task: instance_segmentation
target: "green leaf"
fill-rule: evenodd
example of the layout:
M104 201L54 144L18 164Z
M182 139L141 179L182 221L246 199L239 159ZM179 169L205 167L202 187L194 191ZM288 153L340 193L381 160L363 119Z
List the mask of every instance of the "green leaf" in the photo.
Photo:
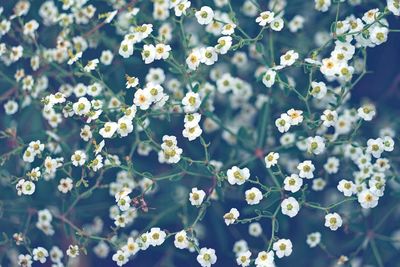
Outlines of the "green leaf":
M257 148L263 148L265 144L267 128L269 111L269 107L268 103L264 103L261 109L261 110L257 126Z
M199 85L200 87L199 83L196 83L194 87L193 88L193 92L197 93L199 90Z
M256 43L256 51L261 54L263 54L264 48L263 50L263 45L260 43Z

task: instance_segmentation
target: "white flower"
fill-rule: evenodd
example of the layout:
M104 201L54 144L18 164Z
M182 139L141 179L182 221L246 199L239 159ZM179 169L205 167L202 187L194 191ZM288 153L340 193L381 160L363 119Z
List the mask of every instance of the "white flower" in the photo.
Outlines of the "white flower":
M143 48L141 55L142 55L142 58L145 64L149 64L153 62L155 60L156 54L156 49L154 45L150 44L151 45L144 45Z
M393 138L389 136L385 136L382 141L383 142L384 150L388 152L390 152L394 150L394 142Z
M236 262L239 265L243 267L246 267L250 265L251 257L251 253L248 249L247 251L241 252L237 255Z
M369 139L367 142L367 147L366 152L370 154L374 157L376 158L380 158L385 149L383 142L384 141L380 138L376 138L378 139Z
M45 248L41 247L36 247L38 248L34 248L32 252L33 256L33 260L38 261L43 264L44 263L46 262L46 258L49 256L48 252Z
M222 28L221 33L223 35L232 35L234 32L235 27L236 29L236 24L232 23L227 23L229 24L225 24Z
M30 171L27 173L27 175L30 179L34 181L38 181L41 175L40 169L41 168L37 167L35 168L34 168Z
M199 65L201 61L201 57L200 50L198 49L194 49L188 56L186 59L186 63L191 70L196 70Z
M117 133L122 137L124 137L126 136L133 131L133 129L132 120L126 117L123 117L119 119L117 123L118 125L117 129Z
M102 85L97 82L93 83L87 87L87 94L94 97L99 96L102 90Z
M189 242L187 238L187 234L186 231L183 230L175 234L174 243L175 247L180 248L178 249L183 249L188 248L189 244Z
M300 110L296 110L292 108L293 109L291 109L287 111L287 115L289 115L290 119L290 125L293 126L299 125L303 120L303 115L301 114L304 112Z
M164 59L164 60L168 58L169 57L169 53L171 50L171 49L170 45L161 44L157 44L155 47L155 59L157 60Z
M288 239L279 239L279 240L273 243L273 250L275 250L275 253L278 258L281 258L285 256L290 256L290 255L292 252L292 242Z
M370 104L368 104L361 107L357 110L358 116L366 121L371 121L376 114L376 110L374 105Z
M130 256L135 255L139 250L140 249L137 243L134 239L135 238L129 237L125 246L122 247L122 250L128 254Z
M45 146L38 140L36 141L31 141L29 144L29 148L31 148L33 153L34 153L35 157L36 155L40 155L42 151L43 151Z
M265 73L262 78L262 81L265 86L269 88L272 87L275 82L276 72L274 70L270 69L268 69Z
M220 37L217 41L218 44L214 47L216 52L217 52L220 54L225 54L228 52L232 45L232 37L228 36L222 36L224 37Z
M154 102L158 102L163 98L164 94L163 95L164 89L161 85L152 82L148 82L150 83L147 83L145 88L143 89L149 92L151 97L151 101Z
M186 128L182 131L182 135L186 138L188 138L189 141L193 141L194 140L202 134L202 130L199 125L195 125L191 127L184 127Z
M159 228L155 227L153 229L152 227L149 233L149 238L150 245L155 246L159 246L164 242L166 237L166 233Z
M184 119L184 123L185 127L193 127L199 124L199 123L201 119L201 114L197 113L189 113L191 114L186 114Z
M300 190L300 189L303 184L303 180L296 174L291 174L293 175L287 176L284 180L284 188L286 191L290 191L293 193L294 193Z
M180 161L182 152L183 152L182 149L175 146L171 146L173 147L167 147L162 149L164 150L159 151L159 159L160 163L166 162L167 163L171 164L176 163Z
M132 189L126 186L125 186L122 188L117 192L116 191L115 197L115 201L117 202L122 198L123 198L129 195L132 191Z
M394 15L399 16L400 16L400 5L399 0L388 0L387 3L387 7L389 11L391 11Z
M205 47L207 48L202 48L200 49L200 53L201 59L200 57L200 62L206 65L213 65L218 59L218 55L216 49L213 47Z
M147 110L150 106L152 102L152 97L149 91L150 90L139 89L135 92L134 97L134 104L140 108L142 110Z
M137 107L134 105L131 106L126 108L125 107L124 114L125 114L124 117L133 120L133 118L135 118L137 110Z
M101 155L97 155L95 159L91 161L90 165L93 171L96 171L103 167L103 157Z
M196 259L197 259L197 262L203 267L210 267L211 265L216 263L217 259L217 257L215 253L215 250L210 248L201 248L199 254Z
M81 150L78 150L74 152L74 153L71 157L72 164L77 167L78 166L83 166L86 160L86 156L85 152Z
M18 110L18 103L16 101L12 100L8 100L4 105L5 112L7 115L11 115L15 114Z
M162 143L161 147L162 149L171 148L177 146L177 140L175 136L172 136L164 135L162 138L163 143Z
M338 190L344 194L344 196L348 197L353 195L355 193L356 189L355 184L351 181L347 181L349 180L342 179L339 183L337 187Z
M236 241L233 246L233 251L236 255L240 252L241 252L245 251L249 249L248 247L248 243L243 239L239 239L241 240Z
M70 178L62 178L59 183L58 187L57 187L59 191L65 194L72 190L73 186L73 180Z
M291 117L289 116L285 113L283 113L275 122L275 124L278 129L278 131L282 133L286 132L290 129L291 125Z
M129 196L123 196L118 199L117 204L120 210L123 211L127 211L130 207L131 200Z
M370 38L371 42L377 45L379 45L387 41L387 37L389 32L389 30L387 27L383 27L375 26L370 30Z
M134 51L134 47L133 43L129 40L123 40L120 45L119 52L120 55L124 58L128 58L132 55Z
M97 256L102 259L107 258L110 251L110 247L108 246L106 242L102 241L100 241L97 245L93 247L93 251L96 255Z
M114 219L114 223L117 227L121 227L121 228L125 227L128 222L126 213L121 214L117 215Z
M180 0L178 4L174 6L174 11L176 16L179 17L183 15L186 15L186 10L191 6L191 2L188 0Z
M53 218L51 212L47 209L42 209L44 210L39 210L38 213L38 219L41 223L42 222L50 224Z
M99 130L99 134L104 138L111 138L116 131L118 127L118 124L115 122L106 122L103 127Z
M198 190L197 187L193 187L195 188L192 188L191 193L189 195L189 199L191 203L191 205L196 206L200 206L202 204L205 197L205 192L202 190Z
M336 212L334 213L330 213L326 215L325 216L325 226L330 228L331 230L335 231L342 226L343 221L342 220L341 216L337 213Z
M264 158L264 159L266 166L266 168L271 168L271 166L275 166L278 162L279 157L279 153L271 152Z
M380 180L373 177L373 178L368 181L368 182L370 189L369 189L375 196L379 197L383 196L384 193L386 180L383 178ZM378 174L377 177L379 177Z
M326 184L326 181L324 179L320 178L317 178L313 180L312 189L315 191L321 191L325 188Z
M153 25L151 24L143 24L135 28L135 33L139 36L137 37L139 41L138 42L146 38L152 33L153 29ZM139 10L138 10L135 12L139 12Z
M69 257L74 258L78 256L79 256L79 249L78 245L69 245L68 249L67 249L66 253Z
M25 181L23 178L22 181L21 179L17 185L16 184L17 189L20 188L20 192L25 195L32 195L35 191L35 185L34 183L30 181ZM19 193L18 193L19 195L21 194Z
M73 110L76 115L80 116L85 115L89 113L91 108L91 102L85 97L80 97L77 102L73 104Z
M214 18L214 14L213 10L209 7L208 6L204 6L198 11L196 11L195 15L198 23L202 25L206 25L212 22L213 18Z
M311 89L312 87L310 94L314 97L318 99L322 99L326 94L327 92L327 88L325 83L323 82L317 82L313 81L311 84Z
M105 65L110 65L112 62L114 56L112 52L113 51L107 50L103 50L105 51L102 51L100 58L100 62Z
M256 259L255 258L255 263L256 267L275 267L274 258L274 253L273 251L265 252L267 251L263 251L259 252Z
M270 23L271 30L272 29L274 31L281 31L283 29L284 25L284 20L280 17L276 18Z
M307 244L311 247L309 248L313 248L315 247L320 243L321 239L321 234L318 232L313 232L315 233L311 233L307 235L307 241L306 239Z
M310 160L305 160L307 161L304 161L297 166L297 168L300 172L298 177L310 179L314 177L313 172L316 169Z
M199 108L201 104L200 95L197 93L192 92L188 92L182 100L182 104L185 112L188 113L196 112L198 108Z
M293 50L289 50L289 51L285 53L285 54L280 57L280 65L283 66L289 66L293 65L298 58L299 58L299 54Z
M228 182L232 185L236 185L234 184L241 185L250 177L250 172L248 168L245 168L241 169L236 166L234 166L228 170L227 172L227 176Z
M259 16L256 19L256 23L260 24L259 25L264 27L265 26L270 23L274 20L274 12L268 11L263 11L265 12L261 12Z
M378 204L379 197L378 197L369 190L367 188L360 193L358 195L358 201L362 207L363 208L365 209L372 208L376 207Z
M245 198L248 204L250 205L254 205L259 204L262 199L263 199L263 195L261 191L257 188L256 187L252 187L251 189L245 191Z
M304 22L305 21L304 17L300 15L295 15L292 20L289 22L288 27L289 25L289 30L294 33L299 31L299 30L303 28Z
M80 134L80 136L83 140L87 142L88 141L92 138L92 133L90 127L91 126L86 125L81 129Z
M318 155L324 152L325 148L325 143L324 138L319 136L314 136L316 137L308 137L307 140L307 151L316 155Z
M49 174L53 174L55 173L57 168L61 166L61 163L57 160L59 159L52 159L51 157L47 156L44 162L45 172L45 173Z
M238 218L240 214L238 210L235 208L231 208L231 210L223 216L224 218L225 224L228 225L233 224Z
M19 266L26 267L31 267L32 265L32 257L28 254L24 255L20 254L18 257L18 262Z
M122 266L126 264L129 260L129 256L128 253L122 250L118 250L112 257L112 260L115 261L118 266Z
M286 133L282 135L279 140L280 140L280 142L282 146L287 146L292 145L295 141L295 134L291 133Z
M326 58L322 60L322 64L320 68L321 73L328 77L332 77L336 75L335 74L339 73L339 62L331 58Z
M325 109L322 116L321 114L321 120L323 121L323 125L326 127L334 126L336 124L338 117L338 115L336 111L326 110Z
M328 11L328 10L331 5L331 0L314 0L315 2L315 9L319 11L324 12Z
M70 58L67 63L69 65L71 65L81 58L83 53L81 52L83 51L80 51L75 54L69 53Z
M291 197L284 199L281 204L282 214L292 217L296 216L299 211L300 207L299 204L295 198Z
M94 59L90 61L89 61L85 67L84 66L84 71L87 72L89 72L95 69L97 66L99 62L99 59Z
M258 237L262 234L263 230L260 224L261 223L256 222L249 224L249 235L256 237Z

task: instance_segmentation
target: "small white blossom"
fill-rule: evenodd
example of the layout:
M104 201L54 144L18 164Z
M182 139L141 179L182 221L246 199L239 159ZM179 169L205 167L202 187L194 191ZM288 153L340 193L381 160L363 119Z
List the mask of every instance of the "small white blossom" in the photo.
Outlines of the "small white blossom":
M245 191L245 198L248 204L250 205L254 205L259 204L262 199L263 199L263 195L261 191L257 188L256 187L252 187L251 189Z
M216 263L217 259L217 257L215 253L215 250L210 248L201 248L199 254L196 259L197 259L197 262L203 267L210 267L211 265Z
M241 169L236 166L234 166L228 170L227 172L227 176L228 182L232 185L236 185L234 184L241 185L250 177L250 172L248 168L245 168Z
M193 188L192 188L189 199L191 203L191 205L196 206L200 206L202 204L205 197L205 192L203 190L199 190L195 187Z
M223 216L224 218L225 224L228 225L233 224L238 218L240 214L238 210L236 208L232 208L230 211Z
M299 204L295 198L291 197L284 199L281 204L281 206L282 214L286 215L290 217L295 217L299 211L300 207Z
M325 226L330 228L332 231L336 231L337 229L341 227L343 222L341 217L338 213L334 212L336 213L330 213L326 215L325 216Z
M200 10L196 11L195 15L198 23L202 25L206 25L211 23L214 17L214 12L211 8L207 6L203 6Z
M290 255L292 252L292 242L288 239L279 239L279 240L273 243L273 250L275 250L275 255L279 258L281 258L285 256L290 256Z

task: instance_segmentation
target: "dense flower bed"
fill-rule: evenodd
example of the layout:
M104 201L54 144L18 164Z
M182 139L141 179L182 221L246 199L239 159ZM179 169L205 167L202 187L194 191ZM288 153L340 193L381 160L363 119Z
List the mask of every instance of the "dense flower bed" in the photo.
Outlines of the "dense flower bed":
M390 27L388 20L400 15L400 0L377 1L345 0L196 1L182 0L119 0L103 1L91 0L33 1L6 1L0 9L0 74L2 113L0 135L3 141L1 163L0 265L5 266L29 266L51 262L51 266L103 266L133 264L139 266L255 266L259 267L282 266L396 266L400 235L390 218L399 219L398 151L395 147L399 128L398 112L364 99L359 103L350 99L352 90L369 71L368 51L387 42L389 36L400 31ZM321 251L322 257L311 257Z

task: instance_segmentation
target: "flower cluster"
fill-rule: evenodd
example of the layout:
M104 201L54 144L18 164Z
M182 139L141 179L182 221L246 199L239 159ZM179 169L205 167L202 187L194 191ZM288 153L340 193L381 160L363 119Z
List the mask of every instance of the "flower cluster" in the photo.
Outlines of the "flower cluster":
M92 256L119 266L134 264L141 266L242 266L271 267L281 265L334 266L348 264L352 266L394 266L398 259L398 250L391 255L381 243L387 242L399 250L400 231L388 218L399 219L398 208L399 182L398 113L375 99L353 99L352 93L372 65L366 54L389 41L399 30L392 27L392 18L400 16L400 0L375 1L287 0L256 1L128 0L98 1L88 0L38 1L18 0L0 4L0 50L1 116L0 176L0 224L3 234L0 244L0 266L29 266L48 264L58 267L96 265ZM315 259L300 254L310 247ZM332 234L339 233L346 244Z

